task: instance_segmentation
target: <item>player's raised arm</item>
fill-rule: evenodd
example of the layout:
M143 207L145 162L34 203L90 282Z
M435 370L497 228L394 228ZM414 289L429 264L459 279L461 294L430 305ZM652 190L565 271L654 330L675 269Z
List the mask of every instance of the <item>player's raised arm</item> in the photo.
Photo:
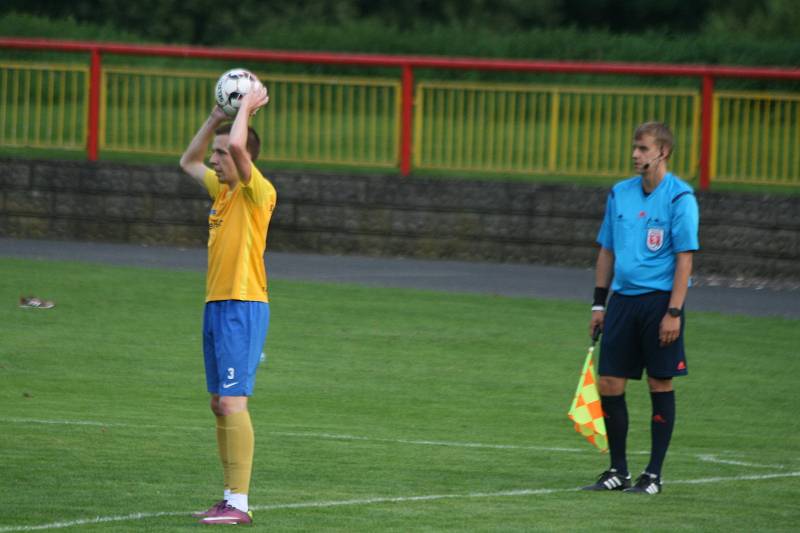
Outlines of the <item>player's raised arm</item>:
M267 90L261 83L257 83L248 93L243 96L240 102L240 106L230 132L228 149L239 173L239 180L246 185L250 182L252 160L247 150L248 126L249 118L260 108L266 105L269 101Z
M215 106L207 119L197 132L180 159L180 166L189 175L202 184L205 175L208 169L204 162L206 151L213 138L215 129L227 118L224 112L219 106Z

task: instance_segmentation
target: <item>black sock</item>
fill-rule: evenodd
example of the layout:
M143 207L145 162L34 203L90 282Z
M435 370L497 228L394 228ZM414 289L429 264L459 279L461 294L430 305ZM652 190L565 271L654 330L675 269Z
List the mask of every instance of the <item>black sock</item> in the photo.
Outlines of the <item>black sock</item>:
M626 457L626 442L628 427L628 413L624 394L616 396L601 396L601 402L603 410L609 445L611 463L611 467L624 476L628 476L628 469Z
M675 419L675 398L674 391L667 392L651 392L652 408L653 415L651 421L651 442L652 442L650 462L645 470L648 472L660 476L663 463L670 441L673 430Z

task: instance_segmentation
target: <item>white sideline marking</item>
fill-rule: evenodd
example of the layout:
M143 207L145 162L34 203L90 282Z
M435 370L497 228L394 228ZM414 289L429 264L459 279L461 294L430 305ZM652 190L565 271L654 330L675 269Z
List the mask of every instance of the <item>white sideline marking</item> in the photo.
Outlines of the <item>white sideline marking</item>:
M572 452L584 452L587 448L571 448L495 444L443 441L400 439L377 438L339 434L319 433L297 432L280 432L274 431L269 434L284 436L295 437L308 437L338 440L368 441L375 442L384 442L419 445L476 448L505 449L517 449L543 451Z
M709 454L698 454L696 457L701 461L715 463L758 468L781 469L786 469L785 465L776 464L772 465L760 464L734 460L720 459L717 455Z
M59 529L77 526L96 524L137 520L168 516L186 515L186 513L176 512L156 512L152 513L135 513L128 515L124 515L101 517L82 519L29 526L7 526L0 528L0 532L4 533L55 529Z
M524 450L575 453L582 453L587 451L586 447L578 448L534 446L446 441L378 438L334 433L298 432L284 431L268 431L269 435L303 438L310 438L351 441L378 442L432 446L490 449ZM101 427L126 427L139 429L146 428L203 431L211 431L212 426L175 426L153 425L93 421L87 420L67 420L10 418L0 417L0 422L27 424L92 426ZM768 465L723 459L716 454L692 454L699 460L707 462L759 468L786 469L785 465ZM649 455L649 451L635 451L629 450L628 455ZM673 450L671 456L677 455Z
M666 484L695 484L714 483L728 481L754 481L790 477L800 477L800 471L793 472L789 472L757 475L746 475L723 477L717 477L703 478L691 480L680 480L663 482Z
M149 428L160 429L167 429L171 428L183 430L208 430L211 426L207 427L191 426L170 426L147 424L137 424L110 422L103 422L87 420L64 420L42 419L12 418L0 418L0 422L24 424L61 425L92 426L97 427L127 427L139 429Z
M382 442L406 444L471 448L506 449L563 452L572 452L576 453L585 452L587 448L574 448L494 444L424 440L376 438L343 434L303 432L270 431L269 434L279 436L372 442ZM27 424L65 425L108 427L122 427L141 428L176 429L206 431L211 431L214 426L202 427L195 426L189 427L147 425L120 423L105 423L96 421L76 420L58 420L11 418L0 418L1 422Z
M290 509L321 508L380 504L460 499L511 497L543 495L580 491L580 488L573 488L551 489L524 489L494 492L476 492L461 494L443 494L391 497L379 497L360 499L292 503L260 506L252 506L252 510L263 511ZM190 512L154 512L91 518L29 526L8 526L0 527L0 533L6 533L66 528L75 526L138 520L170 516L188 516ZM691 480L677 480L668 482L668 484L685 484L689 485L715 483L730 481L752 481L791 477L800 477L800 471L773 474L723 477L703 478Z

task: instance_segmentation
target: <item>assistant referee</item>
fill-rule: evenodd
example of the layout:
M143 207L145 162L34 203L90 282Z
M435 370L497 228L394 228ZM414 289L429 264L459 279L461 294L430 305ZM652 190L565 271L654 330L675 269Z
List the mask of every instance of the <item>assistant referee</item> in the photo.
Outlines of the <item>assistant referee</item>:
M664 123L648 122L639 126L634 133L632 159L637 175L616 184L608 195L605 214L597 239L600 248L596 265L596 285L590 323L590 336L599 328L603 332L599 365L599 388L608 436L611 465L594 483L583 489L600 491L615 490L646 494L658 494L662 491L661 472L675 422L675 397L673 377L686 375L688 371L683 336L685 322L684 305L690 281L694 251L698 250L699 211L696 199L690 186L667 170L667 163L673 150L673 134ZM640 380L646 368L652 405L650 461L636 482L632 484L626 457L628 422L625 388L628 379ZM606 307L609 288L613 293Z

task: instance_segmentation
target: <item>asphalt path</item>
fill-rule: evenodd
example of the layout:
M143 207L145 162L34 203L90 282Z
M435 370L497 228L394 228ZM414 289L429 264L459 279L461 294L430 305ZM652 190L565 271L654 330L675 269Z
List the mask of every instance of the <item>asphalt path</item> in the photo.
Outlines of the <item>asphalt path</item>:
M373 287L392 287L532 298L570 300L585 302L589 306L594 285L594 272L588 269L516 264L435 260L401 259L292 253L268 252L266 259L270 279L356 284ZM63 260L137 267L206 271L206 249L100 243L0 238L0 257L8 257L45 260ZM687 309L757 316L775 316L800 320L800 283L718 278L696 278L687 298Z

